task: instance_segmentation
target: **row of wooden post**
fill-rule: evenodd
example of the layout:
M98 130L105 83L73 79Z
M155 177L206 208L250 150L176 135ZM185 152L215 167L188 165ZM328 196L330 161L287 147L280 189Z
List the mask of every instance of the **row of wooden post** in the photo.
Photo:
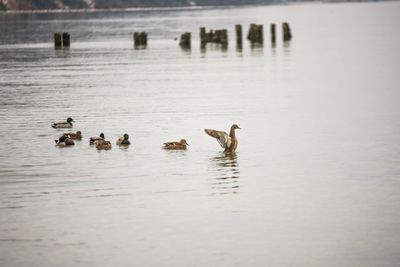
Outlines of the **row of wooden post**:
M262 44L263 42L263 25L251 24L249 30L247 37L251 44ZM289 25L287 22L283 22L285 23L282 23L282 33L283 41L286 42L291 40L292 38L291 30ZM276 43L276 24L274 23L270 25L270 29L271 43ZM237 37L239 35L238 31L237 33ZM241 25L236 25L236 27L237 27ZM240 35L240 39L241 41L241 37Z
M70 47L70 35L67 31L62 33L54 33L54 44L56 49L58 49ZM145 47L147 46L147 33L145 32L135 32L133 36L134 41L134 45L136 48Z
M205 27L200 27L200 44L201 48L205 48L206 43L214 43L221 44L223 49L228 46L228 35L226 29L218 30L211 30L207 32ZM247 39L249 40L252 45L263 44L264 40L263 31L263 25L251 24L247 35ZM283 41L287 42L291 40L292 36L289 24L285 21L282 25ZM236 44L238 48L242 48L243 44L242 33L242 25L239 24L235 25L236 39ZM181 35L180 41L179 45L183 48L190 48L191 46L190 34L188 32ZM270 25L271 41L274 45L276 42L276 27L275 23Z
M200 27L200 45L202 49L209 43L221 44L222 48L227 48L228 44L228 32L226 29L214 30L210 30L207 32L205 27ZM263 25L251 24L247 36L247 38L252 45L263 44L264 40L263 33ZM54 33L54 40L55 48L70 47L70 34L66 32L61 33ZM134 32L133 37L135 48L143 48L147 47L147 32ZM186 50L191 48L191 32L186 32L181 35L179 45ZM290 27L288 23L284 22L282 26L283 41L286 42L292 40L292 35ZM235 25L236 39L236 44L238 48L242 48L243 41L242 38L242 26L239 24ZM271 41L274 45L276 42L276 24L270 24Z
M54 44L56 49L60 49L64 47L70 47L70 34L66 32L62 32L64 33L54 33Z

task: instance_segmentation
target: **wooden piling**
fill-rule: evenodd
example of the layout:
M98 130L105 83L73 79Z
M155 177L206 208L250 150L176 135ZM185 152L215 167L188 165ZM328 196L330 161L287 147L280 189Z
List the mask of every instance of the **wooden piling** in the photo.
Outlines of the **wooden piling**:
M186 49L190 49L191 47L191 34L190 32L186 32L181 35L179 44L181 48Z
M242 48L242 25L238 24L236 25L235 26L236 38L236 42L237 48Z
M223 48L226 48L228 45L228 31L225 29L215 30L211 30L208 32L206 32L206 28L201 26L200 31L200 45L202 49L204 49L207 43L214 43L222 45Z
M263 42L263 25L251 24L250 23L249 31L247 37L251 44L262 44Z
M134 40L134 46L138 46L140 43L139 32L134 32L133 38Z
M287 22L283 22L282 25L283 40L284 42L289 41L292 39L292 36L290 27L288 23Z
M147 46L147 33L145 32L141 32L140 35L141 43L143 46Z
M228 33L226 29L221 29L223 30L218 30L218 41L217 43L221 44L225 49L228 45Z
M145 32L134 32L133 38L134 40L134 46L137 47L146 47L147 45L147 33Z
M201 27L200 30L200 45L203 49L204 48L207 42L207 40L206 36L207 36L206 32L206 28L205 27Z
M54 44L56 49L61 49L62 47L62 37L61 33L54 33Z
M70 34L67 32L63 32L62 37L62 41L63 47L70 47Z
M270 25L271 41L272 44L275 44L276 42L276 26L274 23Z

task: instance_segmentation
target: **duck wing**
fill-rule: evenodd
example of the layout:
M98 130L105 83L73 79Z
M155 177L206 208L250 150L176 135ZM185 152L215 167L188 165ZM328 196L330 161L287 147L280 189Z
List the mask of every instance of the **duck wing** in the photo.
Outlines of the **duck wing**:
M219 131L210 129L205 129L205 132L210 136L215 138L221 146L222 148L226 149L230 147L231 143L231 139L227 133L223 131Z
M164 148L173 149L173 148L177 148L179 145L179 143L177 142L167 142L165 143L164 144Z
M163 144L166 146L174 146L180 144L177 142L167 142Z
M101 140L105 140L103 138L99 137L91 137L89 141L91 143L89 144L94 144L96 141Z

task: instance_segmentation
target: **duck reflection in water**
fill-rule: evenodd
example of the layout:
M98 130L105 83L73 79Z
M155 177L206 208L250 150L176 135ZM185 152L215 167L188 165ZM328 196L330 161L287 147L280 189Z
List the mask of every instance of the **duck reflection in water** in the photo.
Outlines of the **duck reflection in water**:
M210 159L213 164L212 168L215 170L212 183L212 189L217 191L212 193L220 195L225 194L235 194L239 193L239 181L240 173L237 160L237 154L234 152L229 153L227 152L219 152L218 155L211 158Z

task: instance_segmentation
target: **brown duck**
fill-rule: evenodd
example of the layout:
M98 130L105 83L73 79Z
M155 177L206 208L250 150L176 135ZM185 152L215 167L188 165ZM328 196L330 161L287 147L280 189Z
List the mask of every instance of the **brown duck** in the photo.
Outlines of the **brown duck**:
M205 132L212 137L216 138L219 143L224 150L224 152L230 152L228 153L235 152L236 150L238 145L238 141L235 134L235 130L237 129L241 129L237 124L233 124L231 127L229 135L226 132L209 129L205 129Z
M90 145L96 144L94 143L98 140L104 140L105 138L104 133L100 133L99 137L91 137L89 141Z
M71 139L66 135L62 135L58 140L55 140L56 145L62 147L68 146L72 146L75 145L74 141Z
M82 135L81 131L77 131L76 133L71 132L69 133L64 133L64 135L68 136L69 139L80 140L82 139Z
M95 144L97 149L100 150L109 150L113 147L112 146L110 141L107 141L103 139L98 139L100 140L97 140L93 143Z
M169 150L186 150L189 145L186 141L185 139L182 139L178 142L176 141L164 143L164 144L163 148Z

